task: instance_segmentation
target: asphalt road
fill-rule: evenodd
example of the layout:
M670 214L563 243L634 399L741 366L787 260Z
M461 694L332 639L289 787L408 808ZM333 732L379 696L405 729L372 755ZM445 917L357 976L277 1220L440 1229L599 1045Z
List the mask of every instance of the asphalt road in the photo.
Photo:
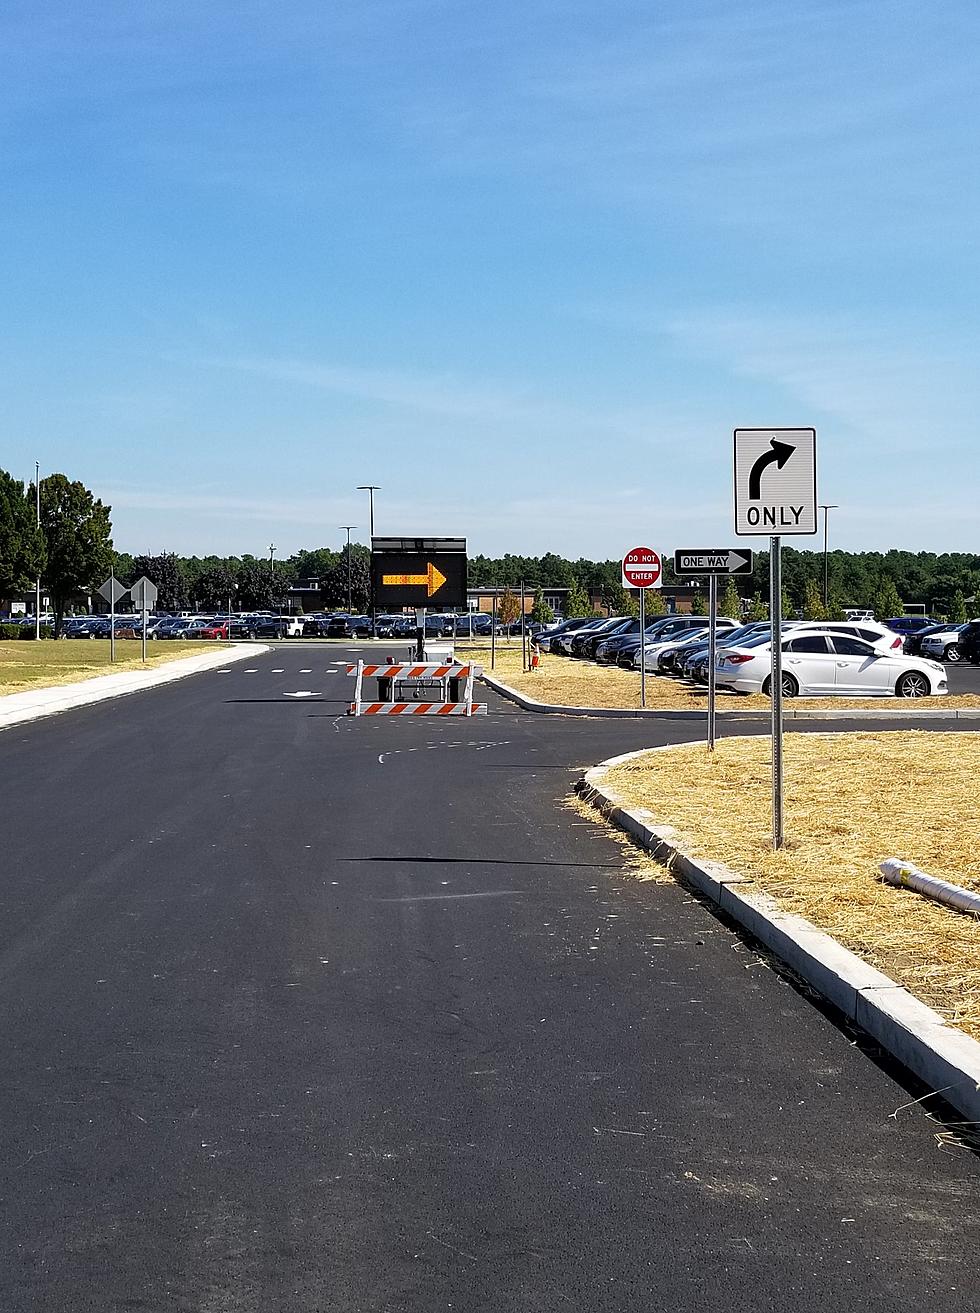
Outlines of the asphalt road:
M240 1313L628 1310L974 1310L980 1192L979 1159L946 1143L910 1091L677 885L636 882L609 832L561 804L580 768L621 750L699 735L700 725L535 717L495 700L486 720L345 718L351 682L336 670L337 647L283 647L242 666L0 733L5 825L0 893L0 1307L7 1313Z

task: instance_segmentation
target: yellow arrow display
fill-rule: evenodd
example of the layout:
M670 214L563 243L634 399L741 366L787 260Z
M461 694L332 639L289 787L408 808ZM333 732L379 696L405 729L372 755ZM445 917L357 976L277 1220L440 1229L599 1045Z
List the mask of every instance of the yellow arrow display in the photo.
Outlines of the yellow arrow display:
M427 590L427 596L431 598L446 582L446 578L437 567L429 562L426 574L386 574L382 576L382 582L384 586L425 586Z

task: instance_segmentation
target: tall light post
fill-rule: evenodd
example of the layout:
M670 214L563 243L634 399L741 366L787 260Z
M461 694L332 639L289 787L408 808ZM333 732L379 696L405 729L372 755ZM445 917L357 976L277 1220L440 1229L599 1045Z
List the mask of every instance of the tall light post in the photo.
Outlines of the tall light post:
M828 585L828 518L829 510L839 508L837 504L819 504L824 513L824 526L823 567L823 606L827 611L829 594Z
M275 544L271 543L269 547L270 571L270 606L274 605L275 589L274 560L275 553L277 549Z
M373 555L374 521L374 492L381 490L379 485L358 485L356 490L369 491L369 504L370 548ZM372 637L377 638L377 628L376 609L373 586L373 567L369 584L370 590L370 606L372 621Z
M346 530L347 536L347 573L348 595L348 615L352 615L352 583L351 560L351 530L357 527L356 525L346 525L338 527Z
M40 573L37 574L36 581L35 608L35 639L40 641L40 616L41 582ZM36 472L35 479L36 503L36 525L39 531L41 522L40 512L39 464L36 460L35 465Z

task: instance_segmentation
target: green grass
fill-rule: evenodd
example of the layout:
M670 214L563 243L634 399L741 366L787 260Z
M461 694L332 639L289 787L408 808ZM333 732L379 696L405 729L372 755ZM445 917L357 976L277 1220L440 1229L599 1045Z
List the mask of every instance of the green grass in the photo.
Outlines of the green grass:
M182 657L229 647L229 644L210 641L151 641L147 643L147 660L143 665L140 640L116 639L116 662L110 663L110 640L63 640L16 640L0 641L0 695L75 682L108 673L145 669Z

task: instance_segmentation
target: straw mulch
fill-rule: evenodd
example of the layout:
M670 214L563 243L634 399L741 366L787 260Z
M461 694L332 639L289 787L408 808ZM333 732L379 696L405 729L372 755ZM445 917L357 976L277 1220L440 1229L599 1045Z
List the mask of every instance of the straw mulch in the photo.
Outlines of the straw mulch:
M980 734L905 731L835 735L794 733L785 737L784 760L786 849L776 853L771 848L771 744L767 738L724 738L710 755L702 744L655 752L610 770L603 785L681 832L690 853L721 861L753 879L787 911L804 916L917 995L951 1021L980 1039L980 921L876 880L878 863L892 855L912 862L928 873L980 892L977 780L980 776Z
M523 672L520 646L517 642L512 648L498 644L494 671L490 670L489 647L456 645L456 653L479 661L487 671L518 691L539 701L558 705L612 708L640 708L640 678L639 673L556 655L542 654L540 669L535 672ZM786 700L786 708L859 709L903 709L926 706L932 709L980 706L980 698L969 695L954 695L914 701L894 698L827 698ZM646 681L646 708L654 710L707 710L707 689L702 686L695 687L673 678L649 674ZM760 695L747 696L719 691L716 704L719 711L769 711L769 699Z

